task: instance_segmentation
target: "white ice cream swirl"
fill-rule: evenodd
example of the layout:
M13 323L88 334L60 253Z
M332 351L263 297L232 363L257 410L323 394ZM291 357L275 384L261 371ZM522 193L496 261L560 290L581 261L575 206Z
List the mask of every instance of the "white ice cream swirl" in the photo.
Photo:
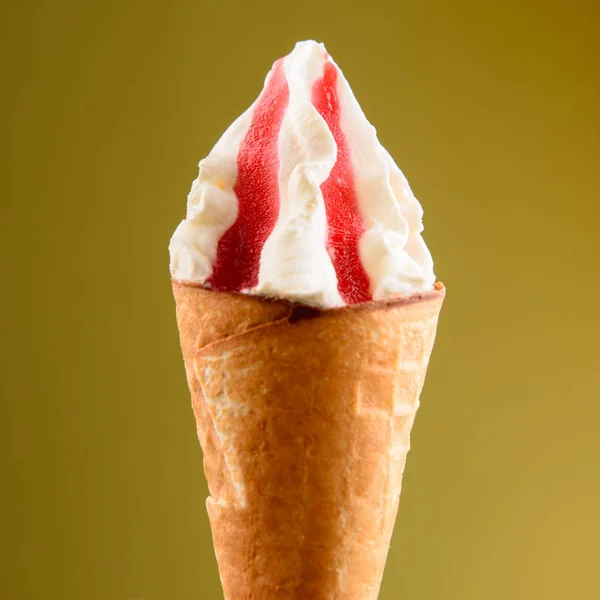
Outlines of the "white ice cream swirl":
M350 276L344 266L336 263L340 255L331 244L332 210L343 216L345 210L324 196L324 185L342 154L337 141L343 135L345 148L349 149L353 190L362 224L357 249L358 260L367 277L369 299L378 300L432 289L435 280L432 258L422 238L422 209L403 174L377 139L376 130L367 120L342 73L321 44L307 40L298 44L279 66L287 88L287 103L277 134L277 197L278 215L261 248L257 279L252 286L237 291L280 298L324 308L339 306L357 301L350 291L353 282L342 285L341 278ZM236 190L240 149L253 126L253 116L260 98L230 126L206 158L199 163L200 170L188 197L186 218L177 228L170 242L171 274L175 280L201 283L210 287L214 269L223 268L218 261L219 243L242 213ZM327 102L319 107L314 95L327 69L335 68L335 99L328 91ZM339 132L332 130L323 114L336 103L339 107ZM274 75L275 65L264 84L266 88Z

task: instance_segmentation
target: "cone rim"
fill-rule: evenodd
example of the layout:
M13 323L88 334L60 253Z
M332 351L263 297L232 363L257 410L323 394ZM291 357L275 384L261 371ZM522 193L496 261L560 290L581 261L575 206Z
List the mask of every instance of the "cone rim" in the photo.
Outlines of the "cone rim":
M202 283L176 279L172 278L171 281L173 286L203 289L207 293L219 294L230 297L242 299L249 299L260 303L290 307L290 317L304 318L324 314L332 314L344 312L365 311L398 307L433 301L442 301L446 294L446 286L441 282L436 282L431 290L405 295L398 295L382 300L375 300L349 305L322 308L296 302L281 298L274 298L226 290L215 290L205 287Z

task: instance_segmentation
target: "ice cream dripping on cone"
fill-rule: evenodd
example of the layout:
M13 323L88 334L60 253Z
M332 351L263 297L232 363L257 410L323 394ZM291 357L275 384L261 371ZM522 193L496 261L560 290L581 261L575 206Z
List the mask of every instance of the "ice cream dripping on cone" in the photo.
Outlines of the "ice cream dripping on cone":
M291 54L275 63L256 102L226 132L201 165L189 196L187 216L171 238L171 270L181 344L210 494L207 506L225 600L268 599L377 599L396 515L410 434L432 347L445 288L434 280L432 259L421 237L422 210L401 172L381 145L337 66L319 43L300 42Z

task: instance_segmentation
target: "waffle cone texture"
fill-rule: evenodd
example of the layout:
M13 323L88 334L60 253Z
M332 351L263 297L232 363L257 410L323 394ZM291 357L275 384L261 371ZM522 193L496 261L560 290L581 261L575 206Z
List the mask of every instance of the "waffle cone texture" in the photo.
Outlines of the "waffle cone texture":
M375 600L378 595L397 511L409 440L432 347L445 290L441 283L432 291L403 298L319 311L281 301L271 301L253 296L206 290L199 286L173 282L180 339L210 494L206 502L225 600Z

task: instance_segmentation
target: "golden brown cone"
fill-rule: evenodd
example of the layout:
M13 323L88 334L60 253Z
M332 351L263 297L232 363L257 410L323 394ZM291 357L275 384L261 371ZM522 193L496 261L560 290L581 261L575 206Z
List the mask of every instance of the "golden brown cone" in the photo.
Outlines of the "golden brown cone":
M416 412L445 291L441 283L433 291L404 298L320 311L280 301L271 301L252 296L206 290L201 287L173 282L181 343L210 493L207 506L225 600L373 600L377 598L396 516L410 433Z

